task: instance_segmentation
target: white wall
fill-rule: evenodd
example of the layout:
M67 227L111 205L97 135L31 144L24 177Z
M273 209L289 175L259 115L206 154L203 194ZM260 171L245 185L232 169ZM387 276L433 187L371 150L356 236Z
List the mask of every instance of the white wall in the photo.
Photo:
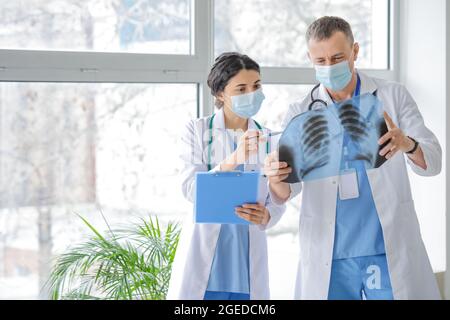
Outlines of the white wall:
M442 146L445 160L446 140L446 5L446 0L401 0L400 17L401 24L400 29L399 76L400 80L409 90L417 102L427 125L437 136ZM444 164L444 170L438 177L428 178L420 177L410 172L413 195L424 241L435 272L443 272L446 267L446 172Z
M446 67L445 65L447 80L450 75L450 19L450 5L446 5L445 11L446 17ZM450 300L450 273L447 269L444 276L445 285L444 289L446 298ZM447 266L450 266L450 235L447 231L446 241L447 245L446 251L447 253ZM446 81L446 89L447 109L450 102L450 81ZM450 198L448 194L450 190L450 176L446 174L446 178L447 194L446 199ZM446 224L447 230L450 230L450 221L448 211L448 201L447 199L446 207L447 215L447 219ZM450 112L446 112L446 123L450 123ZM446 136L449 137L450 135L450 126L447 126L446 131ZM446 157L446 164L448 168L450 165L450 157ZM450 147L450 139L447 139L447 151Z

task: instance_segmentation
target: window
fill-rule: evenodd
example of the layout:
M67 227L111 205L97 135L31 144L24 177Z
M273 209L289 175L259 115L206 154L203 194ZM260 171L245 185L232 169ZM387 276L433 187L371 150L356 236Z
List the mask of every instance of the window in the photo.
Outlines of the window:
M178 221L185 213L187 203L182 196L177 177L181 168L178 155L180 130L188 120L197 117L197 84L111 84L1 83L0 90L0 298L36 298L48 271L51 256L64 250L67 246L80 240L80 236L86 234L77 213L100 226L104 226L100 213L100 208L111 223L128 221L134 217L155 214Z
M190 31L190 0L119 0L18 0L16 1L3 1L0 5L0 47L4 49L22 49L121 52L171 54L191 54Z
M259 123L272 130L277 131L282 130L282 123L291 103L302 101L301 100L308 95L313 87L312 85L281 85L265 84L263 88L266 98L260 111L255 118Z
M389 0L324 0L320 1L298 0L282 0L278 1L264 0L249 0L244 2L237 0L215 0L215 49L216 54L226 51L237 51L246 53L267 67L310 67L305 40L305 35L308 25L318 18L325 15L336 15L344 18L352 25L356 40L361 44L360 60L358 64L360 68L377 69L389 69L388 51L389 35Z

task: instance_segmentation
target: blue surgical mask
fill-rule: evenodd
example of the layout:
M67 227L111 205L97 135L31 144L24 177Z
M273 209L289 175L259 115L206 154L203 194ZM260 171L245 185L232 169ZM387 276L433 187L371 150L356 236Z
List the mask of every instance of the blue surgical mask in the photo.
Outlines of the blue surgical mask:
M234 96L231 97L232 105L232 110L235 114L244 119L248 119L251 118L257 114L261 108L262 104L265 99L262 89L259 89L251 93Z
M335 91L340 91L344 89L350 82L352 78L352 71L350 70L349 61L344 61L335 65L327 66L323 66L315 65L316 75L316 79L328 89Z

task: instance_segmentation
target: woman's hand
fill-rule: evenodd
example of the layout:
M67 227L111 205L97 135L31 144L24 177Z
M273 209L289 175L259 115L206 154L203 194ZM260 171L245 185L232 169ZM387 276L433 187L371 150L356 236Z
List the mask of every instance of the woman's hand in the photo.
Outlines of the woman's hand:
M221 163L221 171L232 171L236 169L240 165L246 163L250 156L257 153L259 148L259 144L266 141L264 137L262 132L258 130L248 130L242 136L239 141L236 150L226 159Z
M265 141L265 139L262 132L258 130L248 130L240 139L237 148L235 152L236 156L236 164L240 165L245 163L251 155L258 153L259 144Z
M245 204L241 207L236 207L235 212L239 217L256 225L267 225L270 219L270 213L268 209L264 206L259 204Z

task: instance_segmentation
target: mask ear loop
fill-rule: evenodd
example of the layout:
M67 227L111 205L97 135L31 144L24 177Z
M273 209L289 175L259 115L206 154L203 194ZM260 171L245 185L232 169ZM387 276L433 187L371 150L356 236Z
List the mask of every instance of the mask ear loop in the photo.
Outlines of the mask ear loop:
M355 51L356 41L353 45L352 52L352 56L350 57L348 62L349 62L350 65L350 60L352 61L353 65L353 73L355 70L355 66L356 56Z
M228 95L226 95L224 91L222 91L223 99L224 100L220 102L222 103L222 108L225 108L226 106L226 97L227 99ZM217 96L216 99L218 99Z
M232 107L233 101L232 96L225 94L225 92L223 92L224 100L223 104L223 108L226 108L226 106L229 110L230 111L234 113L234 111ZM225 101L226 101L227 97L230 102L231 103L227 105Z

